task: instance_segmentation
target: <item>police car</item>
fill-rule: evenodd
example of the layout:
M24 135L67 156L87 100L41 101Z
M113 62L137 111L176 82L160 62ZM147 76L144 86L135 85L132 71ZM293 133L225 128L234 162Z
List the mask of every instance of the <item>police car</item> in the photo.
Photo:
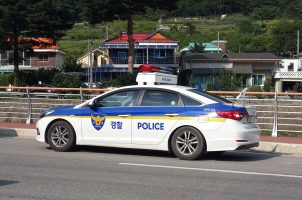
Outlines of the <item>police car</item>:
M118 88L98 96L78 105L55 108L42 112L37 123L37 133L36 140L47 143L56 151L70 151L77 145L89 145L115 147L171 151L180 159L191 160L196 159L207 152L217 152L249 148L258 146L260 130L255 120L256 111L254 107L250 107L239 105L218 96L189 87L155 83L163 83L176 84L177 76L163 73L152 66L144 66L147 72L139 73L137 79L138 85Z

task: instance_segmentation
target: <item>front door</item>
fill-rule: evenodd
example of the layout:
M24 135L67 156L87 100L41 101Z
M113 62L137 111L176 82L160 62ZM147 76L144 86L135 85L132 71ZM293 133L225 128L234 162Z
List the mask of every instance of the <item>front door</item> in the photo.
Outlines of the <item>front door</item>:
M107 142L112 143L131 143L131 114L133 107L133 105L139 93L139 90L129 90L125 91L118 91L97 99L97 107L87 107L84 112L82 120L82 126L83 140L85 141L99 143Z

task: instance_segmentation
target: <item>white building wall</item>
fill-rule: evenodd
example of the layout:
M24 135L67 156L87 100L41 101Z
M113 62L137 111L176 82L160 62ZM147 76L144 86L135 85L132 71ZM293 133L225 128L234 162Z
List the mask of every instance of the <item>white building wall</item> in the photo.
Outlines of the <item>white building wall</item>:
M301 64L302 59L282 59L281 63L280 61L280 65L279 67L281 72L285 72L292 71L296 72L300 70L297 69L301 69L302 65ZM293 70L289 69L291 64L292 66L293 64Z

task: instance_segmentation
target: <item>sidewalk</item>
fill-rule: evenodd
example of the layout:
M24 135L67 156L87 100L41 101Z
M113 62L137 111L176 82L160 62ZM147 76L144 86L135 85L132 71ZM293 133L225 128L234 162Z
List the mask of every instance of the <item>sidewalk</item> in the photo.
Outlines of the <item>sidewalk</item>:
M260 143L259 147L253 149L257 151L261 151L278 153L289 154L293 154L302 155L302 135L301 133L301 137L281 137L261 136L260 139ZM34 124L30 124L10 122L0 122L0 138L2 136L15 137L34 138L36 134L36 125Z

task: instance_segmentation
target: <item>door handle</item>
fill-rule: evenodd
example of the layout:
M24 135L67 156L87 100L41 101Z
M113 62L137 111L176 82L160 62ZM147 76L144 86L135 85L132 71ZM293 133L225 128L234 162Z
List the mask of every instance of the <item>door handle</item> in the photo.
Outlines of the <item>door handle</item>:
M128 114L124 114L120 115L117 116L121 117L130 117L132 115Z
M178 116L180 114L174 113L169 113L164 115L172 117L174 116Z

